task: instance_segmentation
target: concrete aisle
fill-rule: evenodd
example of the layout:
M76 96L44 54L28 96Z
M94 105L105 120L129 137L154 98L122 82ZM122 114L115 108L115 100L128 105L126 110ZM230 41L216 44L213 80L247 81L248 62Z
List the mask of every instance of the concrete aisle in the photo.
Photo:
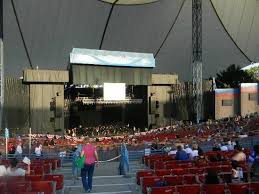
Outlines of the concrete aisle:
M139 161L131 161L130 164L130 172L129 177L126 177L118 175L118 169L119 163L117 162L102 163L98 168L95 168L95 172L93 180L93 189L91 193L100 194L134 194L138 193L136 189L135 178L136 171L143 169ZM56 173L65 175L64 176L65 181L64 184L65 189L64 190L65 194L80 194L84 193L82 186L81 180L73 180L71 172L71 164L68 164L58 171Z

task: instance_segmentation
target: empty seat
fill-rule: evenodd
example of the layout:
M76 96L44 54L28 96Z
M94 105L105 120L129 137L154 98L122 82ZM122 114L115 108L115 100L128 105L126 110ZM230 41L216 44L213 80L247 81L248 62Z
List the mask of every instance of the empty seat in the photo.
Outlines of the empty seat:
M31 191L36 192L44 192L44 194L52 194L53 190L52 182L50 181L33 181L35 182L31 182Z
M165 186L163 187L152 187L150 194L171 194L175 193L175 187L173 186Z
M55 181L56 183L56 190L62 190L63 188L64 180L64 176L62 175L55 174L53 175L45 175L44 177L44 181Z
M191 194L189 193L194 194L199 194L201 190L201 189L200 185L180 185L176 187L177 189L177 193L180 194Z
M225 189L225 185L223 184L205 184L203 187L204 192L207 194L213 194L211 193L216 194L224 194Z
M170 175L171 174L171 170L163 169L161 170L156 170L155 173L157 176L161 176Z
M177 185L181 185L183 182L183 177L181 176L164 176L164 180L167 184L168 185L173 186Z
M42 175L26 175L25 178L25 180L30 181L41 181L42 179Z
M14 182L8 182L7 185L6 189L8 193L16 194L17 193L23 191L21 192L25 191L29 191L30 186L30 182L22 181L18 181Z
M250 183L250 190L252 193L259 194L259 182L254 182Z
M172 169L171 171L173 175L182 175L186 173L187 173L188 170L187 169L185 170L181 168L175 168L177 169Z
M249 189L249 187L248 183L231 183L233 184L228 184L229 192L230 190L231 194L247 194Z
M140 185L140 179L141 177L145 177L152 176L153 175L153 171L147 170L145 171L138 171L136 174L136 176L137 184Z
M185 174L187 175L183 175L183 183L186 184L195 184L196 182L196 180L195 175L191 174Z

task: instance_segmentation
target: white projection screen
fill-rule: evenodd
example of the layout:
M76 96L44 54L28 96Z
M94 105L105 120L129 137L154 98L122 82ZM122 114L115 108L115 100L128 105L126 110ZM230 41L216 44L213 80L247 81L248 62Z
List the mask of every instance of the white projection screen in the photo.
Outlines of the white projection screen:
M126 98L126 84L124 83L104 83L103 89L103 93L104 97L103 95L104 100L125 100Z

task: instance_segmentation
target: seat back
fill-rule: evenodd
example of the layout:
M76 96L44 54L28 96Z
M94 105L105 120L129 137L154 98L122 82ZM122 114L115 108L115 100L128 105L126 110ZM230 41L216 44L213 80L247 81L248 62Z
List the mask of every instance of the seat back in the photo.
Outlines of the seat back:
M150 194L171 194L175 193L176 190L174 186L166 186L162 187L152 187L151 190Z
M228 184L229 192L230 190L231 194L244 194L248 193L249 187L248 183L231 183L233 184Z
M224 194L225 189L225 185L223 184L205 184L203 188L204 192L207 194L212 194L210 193L217 194Z
M141 178L141 183L142 193L147 193L147 187L155 187L157 182L162 181L163 181L163 178L161 177L145 177Z
M143 177L148 177L149 175L149 177L153 175L153 171L147 170L145 171L138 171L136 174L136 176L137 184L140 185L140 178Z
M6 188L8 193L16 194L16 193L20 192L29 191L30 187L30 182L26 181L17 181L15 182L9 182L8 181L7 186Z
M183 176L176 176L170 175L172 176L164 176L164 180L168 185L173 186L178 185L182 185L183 183Z
M30 181L41 181L42 179L42 175L26 175L25 178L25 180Z
M259 193L259 182L251 182L250 184L250 188L251 192L255 193Z
M36 192L44 192L44 194L52 194L53 190L52 182L50 181L34 181L36 182L31 182L31 191Z
M62 190L63 188L64 180L64 176L60 174L56 174L52 175L45 175L44 177L44 181L55 181L56 183L56 190Z
M180 185L176 187L177 191L178 194L191 194L189 193L195 194L199 194L201 190L201 189L200 185Z

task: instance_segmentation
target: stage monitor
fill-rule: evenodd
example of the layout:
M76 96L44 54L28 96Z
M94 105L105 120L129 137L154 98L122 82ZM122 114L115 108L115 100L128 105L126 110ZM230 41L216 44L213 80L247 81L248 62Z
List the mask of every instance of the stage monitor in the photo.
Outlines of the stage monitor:
M124 83L104 83L103 90L103 92L104 96L103 96L105 101L108 100L125 100L126 98L126 84Z

